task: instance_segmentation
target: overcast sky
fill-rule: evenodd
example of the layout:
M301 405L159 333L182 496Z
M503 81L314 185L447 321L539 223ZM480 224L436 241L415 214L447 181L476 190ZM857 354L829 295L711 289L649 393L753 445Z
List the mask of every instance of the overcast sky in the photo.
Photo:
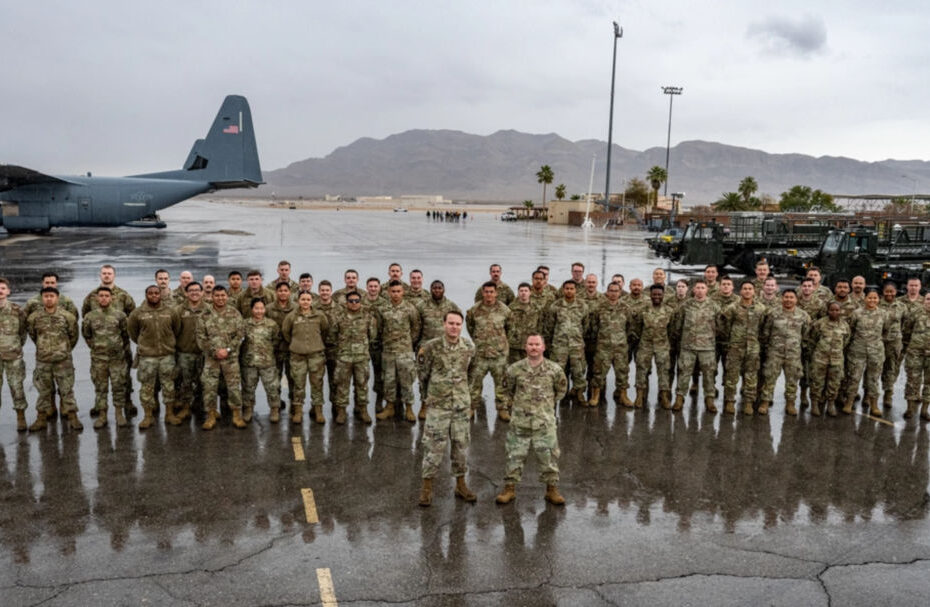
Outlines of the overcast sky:
M181 167L194 139L204 136L225 94L244 94L251 104L263 169L275 169L308 157L320 157L363 136L380 138L409 129L452 129L486 135L502 129L606 140L614 19L625 32L618 42L614 142L636 150L665 145L669 101L659 87L673 84L685 90L674 102L672 142L701 139L777 152L845 156L865 160L929 158L930 44L926 44L930 7L926 2L893 2L784 0L777 2L668 0L662 1L386 1L124 2L18 2L0 0L0 54L3 58L1 161L50 172L113 175Z

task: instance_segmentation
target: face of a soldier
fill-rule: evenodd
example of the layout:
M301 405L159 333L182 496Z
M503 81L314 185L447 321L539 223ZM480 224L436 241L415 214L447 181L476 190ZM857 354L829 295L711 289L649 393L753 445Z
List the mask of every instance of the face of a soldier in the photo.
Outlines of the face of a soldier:
M831 321L837 321L840 316L840 306L836 302L832 302L828 307L828 315Z
M42 297L41 297L44 308L50 310L56 307L58 302L59 296L52 292L45 292L47 293L42 293Z
M114 283L115 279L115 271L111 268L101 268L100 273L100 280L103 285L110 286Z
M660 268L656 268L652 273L653 283L656 284L664 284L666 279L666 274L664 270Z
M228 277L228 283L230 288L237 291L241 289L242 283L242 279L241 275L235 274Z
M260 321L265 317L266 312L264 302L260 301L254 304L251 309L253 318Z
M533 288L539 292L544 287L546 283L545 276L541 273L534 273L532 280Z
M291 292L289 286L283 284L276 289L276 297L278 302L285 304L290 298Z
M704 273L704 277L708 284L714 284L718 277L718 269L714 266L710 266L705 269Z
M806 277L812 279L814 283L815 290L820 284L822 279L821 273L817 270L809 270Z
M592 294L596 292L598 284L597 276L593 274L589 274L585 279L585 288L587 292Z
M187 284L193 281L193 276L191 272L187 271L182 271L179 277L179 284L183 291ZM232 277L230 277L230 284L232 284ZM241 277L240 279L240 285L241 283Z
M572 283L566 283L563 287L563 295L565 300L569 302L573 301L575 297L576 293L576 286Z
M307 291L312 291L313 283L313 278L301 278L298 282L300 290Z
M770 298L775 295L778 289L777 282L771 279L767 279L763 286L763 292L766 297Z
M148 287L145 292L146 300L150 305L155 306L159 305L160 299L160 290L156 287Z
M501 280L502 274L502 268L498 265L491 266L489 273L491 281L498 282Z
M728 279L721 281L719 287L720 291L724 296L728 296L732 294L734 289L733 281Z
M460 336L462 328L462 318L458 314L452 313L448 313L445 318L443 325L445 334L450 340L455 340Z
M615 284L610 284L607 288L606 295L607 299L612 303L618 302L620 295L620 291L619 287Z
M319 293L321 301L328 304L332 298L332 289L331 285L321 285L319 288Z
M431 296L436 302L441 301L444 296L444 287L442 283L433 283L430 288Z
M930 293L927 293L924 297L924 306L926 310L930 311Z
M212 297L212 303L216 309L220 309L224 308L228 301L228 295L224 288L224 290L213 292Z
M664 298L664 291L659 289L651 289L650 292L650 299L654 307L658 307L662 302Z
M835 294L838 298L843 299L849 295L850 289L849 283L845 282L838 282L834 288Z
M800 288L802 295L806 298L810 297L814 291L814 285L812 281L805 281L800 284Z
M630 293L635 297L641 296L643 289L643 281L637 278L632 280L630 284Z
M216 281L214 276L210 275L205 275L202 282L205 291L212 291L216 285Z
M44 287L50 287L57 288L57 278L54 276L47 276L43 278L42 285Z
M695 299L699 301L703 301L706 297L707 292L707 288L706 284L700 282L696 283L692 286L692 291Z
M687 283L683 281L676 282L675 291L676 289L676 296L681 299L687 296L688 291L688 287Z
M791 310L796 306L797 302L797 297L795 293L789 291L782 294L782 305L785 310Z
M168 272L158 272L155 277L157 285L162 288L168 288L170 280L170 276Z
M907 283L907 293L911 300L915 299L919 296L921 288L921 281L918 279L909 279Z
M196 305L201 301L203 293L201 286L197 285L192 285L187 288L185 292L187 297L188 301L195 305Z
M247 285L251 291L256 292L261 288L262 284L262 277L259 275L254 275L247 277Z
M530 300L530 289L526 286L518 288L518 300L524 303L528 303Z
M861 276L857 276L852 279L851 287L853 293L858 295L864 292L866 284L865 278Z
M392 280L401 280L402 276L402 269L400 265L394 264L389 267L389 278Z
M865 296L865 300L866 308L870 310L876 309L879 303L880 298L877 292L873 290Z
M885 301L890 303L894 301L897 294L897 290L894 285L889 284L884 286L883 291L883 296Z
M622 292L622 290L625 284L625 280L623 276L619 275L615 275L612 280L613 283L618 284Z
M525 350L529 359L532 361L539 361L542 357L545 350L545 345L541 336L537 335L532 335L527 338L525 345Z
M350 294L346 299L346 304L349 311L354 312L359 311L361 304L361 300L360 295L356 294Z
M584 267L579 265L573 265L571 269L571 274L572 278L575 282L579 282L583 280L584 276Z
M349 272L345 274L344 280L347 290L356 289L358 282L358 277L357 273L353 272Z
M112 293L107 291L97 291L97 301L98 305L102 308L107 308L111 304L112 298Z
M370 299L374 299L380 295L381 289L379 281L369 281L366 285L366 291Z
M306 312L310 310L312 302L312 295L308 292L302 292L298 299L298 304L301 311Z
M482 295L483 303L487 305L492 305L496 303L497 299L497 291L495 287L487 286L482 288Z
M764 280L768 277L769 273L769 267L767 263L764 263L756 266L755 271L756 277L760 280Z
M411 289L420 290L423 285L423 277L422 273L418 272L411 272L409 276Z
M740 289L740 295L741 299L745 301L749 301L753 298L755 293L755 289L752 284L747 282L742 285Z
M10 287L4 283L0 283L0 300L5 301L8 297L10 293Z
M403 297L403 287L399 285L395 286L389 288L389 298L393 304L397 304L401 302Z
M290 276L291 268L289 264L280 264L277 269L279 281L289 281Z

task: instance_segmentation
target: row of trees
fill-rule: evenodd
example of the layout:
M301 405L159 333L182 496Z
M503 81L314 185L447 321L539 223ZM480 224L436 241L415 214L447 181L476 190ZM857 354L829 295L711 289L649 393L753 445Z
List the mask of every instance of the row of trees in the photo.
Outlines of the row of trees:
M841 210L831 195L820 190L802 185L796 185L781 194L778 203L779 210L783 212L836 212ZM759 197L755 195L759 188L758 183L754 177L749 176L741 180L736 192L725 192L712 205L715 210L728 212L757 210L774 205L774 198L767 195Z

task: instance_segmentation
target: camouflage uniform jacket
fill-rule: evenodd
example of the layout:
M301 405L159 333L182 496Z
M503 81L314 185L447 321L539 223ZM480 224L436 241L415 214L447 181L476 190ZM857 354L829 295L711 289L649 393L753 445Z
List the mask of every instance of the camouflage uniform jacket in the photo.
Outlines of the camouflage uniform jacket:
M178 286L171 293L171 301L172 305L182 305L189 300L187 299L185 290L182 287Z
M765 306L769 311L782 308L782 304L780 296L776 293L772 298L766 298L764 294L758 295L754 300Z
M717 290L710 297L718 306L721 310L725 310L729 306L740 301L740 296L732 292L728 295L723 295L722 291Z
M510 310L503 302L497 301L490 307L482 302L475 305L466 312L466 323L469 334L476 347L476 355L485 358L494 358L507 355L509 351L508 333L511 314Z
M548 343L555 347L583 348L586 330L589 324L589 312L586 305L577 298L570 303L563 298L559 298L549 308L544 319L544 328Z
M0 360L16 360L22 357L23 353L22 349L27 337L27 316L17 304L7 301L0 309Z
M726 346L749 347L759 350L759 337L768 310L764 305L754 300L752 304L747 306L740 301L730 305L720 313L721 334Z
M835 323L827 317L822 317L811 323L810 338L813 359L826 361L832 364L842 364L844 360L844 352L850 340L850 332L849 325L840 318Z
M333 325L335 315L342 307L337 305L334 300L331 299L327 305L321 301L318 305L314 305L314 309L324 314L330 327ZM336 343L332 337L331 330L327 330L327 332L323 334L325 348L328 352L335 349Z
M210 309L205 304L201 303L194 309L188 301L183 304L176 307L181 320L181 330L177 338L176 348L177 352L189 354L196 354L200 353L200 349L197 343L196 334L197 326L202 316L209 313Z
M640 347L649 344L658 349L670 347L669 334L671 323L675 313L675 308L663 302L660 306L650 306L644 310L642 314L637 315L636 319L639 326L637 330L640 336Z
M910 355L926 357L930 355L930 312L922 310L919 312L913 312L906 317L905 324L902 332L906 352Z
M382 288L380 293L380 297L385 300L389 300L388 285L391 279L389 278L381 282ZM410 285L402 280L400 280L404 293L405 298L410 289Z
M431 295L429 291L421 288L417 290L411 288L405 293L404 298L416 307L422 302L428 299L431 299Z
M814 295L816 297L825 305L832 300L834 296L832 291L826 286L821 284L815 288Z
M277 284L281 282L280 277L274 277L276 278L265 285L264 289L273 293L276 291ZM287 282L290 288L292 294L299 291L299 283L289 278Z
M64 294L60 294L58 302L58 307L69 312L77 318L81 318L76 307L72 300ZM43 308L43 304L41 298L41 293L35 295L27 301L25 308L25 317L27 318L34 312Z
M55 363L70 359L71 353L78 340L78 328L76 318L70 313L59 308L50 314L43 308L29 316L27 320L27 331L31 339L36 345L36 361L46 363Z
M358 287L352 288L344 287L333 292L333 300L340 304L344 304L348 293L353 292L358 294L363 299L365 295L364 289Z
M281 340L281 331L276 322L266 317L259 321L254 318L250 318L244 322L244 332L245 336L242 348L241 361L244 366L259 368L266 368L274 366L276 361L275 354Z
M238 305L234 309L238 310L241 318L247 318L251 317L251 301L255 298L261 298L264 302L267 309L274 303L276 298L275 293L263 287L260 292L255 293L248 289L243 289L238 300ZM226 308L230 308L228 300Z
M592 333L596 341L596 347L600 350L613 351L620 347L627 347L628 337L632 337L637 331L638 316L625 303L618 301L612 304L606 299L596 308L592 315Z
M808 338L808 333L810 322L810 318L807 313L796 307L789 311L780 306L769 311L763 326L762 337L762 342L768 352L780 353L786 356L795 356L800 358L803 344Z
M826 315L826 307L823 301L814 294L806 301L799 293L797 307L798 307L808 313L812 321L816 320Z
M854 311L859 308L859 304L850 297L847 297L845 301L840 301L835 298L825 305L829 305L830 302L835 301L840 305L841 317L848 322L849 322Z
M128 332L133 341L137 343L137 352L139 356L152 357L175 355L177 338L181 331L181 320L177 308L161 304L157 308L151 306L146 302L130 314L127 321Z
M116 309L121 310L128 317L136 306L134 301L128 292L114 284L110 287L112 292L112 300L110 305ZM98 289L94 289L84 298L82 306L82 314L86 315L90 311L99 307L96 296Z
M395 354L413 351L413 343L419 339L420 329L420 317L418 312L412 304L402 300L399 304L395 305L388 300L380 310L378 319L380 332L379 339L382 346L383 352Z
M918 314L924 310L924 297L920 296L914 301L909 300L906 294L897 298L897 301L903 305L902 322L902 326L910 314Z
M709 299L699 300L690 298L677 309L672 325L672 339L680 348L696 351L715 351L718 326L719 309L715 303Z
M898 300L889 303L882 299L880 303L880 307L889 317L890 325L886 341L898 343L902 338L902 324L907 310L905 305Z
M235 290L231 288L227 287L227 307L231 307L234 309L238 310L240 305L243 294L245 292L241 287Z
M197 343L207 359L215 359L216 352L221 349L227 349L229 353L227 360L233 360L237 359L245 332L244 322L241 316L235 309L225 306L222 311L213 308L206 314L202 315L198 323L196 333Z
M363 308L356 312L343 309L334 315L330 328L333 341L337 344L336 359L345 362L363 362L369 360L369 353L370 343L377 338L378 329L376 316L368 310Z
M511 426L532 429L555 426L555 406L565 395L568 385L567 378L559 365L551 360L543 358L537 366L532 366L527 357L507 367L504 383L506 391L512 401Z
M534 305L543 313L549 308L556 298L555 293L546 288L539 292L536 291L531 288L530 295L530 302Z
M501 302L508 306L510 306L516 299L513 291L505 282L500 282L496 283L497 297L497 301ZM482 292L483 286L479 286L474 296L474 302L477 303L483 300L483 294Z
M421 321L421 333L420 340L422 344L431 339L442 336L444 332L443 326L445 314L450 311L461 312L458 306L448 298L444 297L437 302L431 296L426 299L422 300L417 306Z
M864 354L869 350L876 348L883 348L883 344L891 330L892 320L890 315L880 308L869 310L865 306L854 311L849 321L851 336L849 351Z
M285 318L282 328L282 333L291 353L302 355L309 355L324 352L325 348L324 336L329 332L329 321L325 314L312 308L307 313L297 309Z
M468 368L475 354L475 347L472 341L460 335L455 344L450 342L444 336L427 341L422 345L417 355L420 385L427 385L427 401L430 408L461 411L470 409L471 401L468 379Z
M508 330L508 339L511 351L512 349L522 350L525 348L526 338L531 334L539 333L541 329L541 311L531 302L524 303L518 300L510 304L509 308L511 312L510 322Z
M650 298L643 294L638 297L629 296L622 302L635 314L642 314L646 308L651 307L652 303Z
M272 319L283 332L284 319L298 308L292 301L288 300L286 307L281 307L276 299L272 304L266 306L266 317ZM283 339L278 344L278 352L287 352L289 348L287 341Z
M92 311L83 318L81 329L84 338L90 349L92 358L99 358L109 360L116 360L123 359L129 345L129 338L127 318L125 314L109 306Z

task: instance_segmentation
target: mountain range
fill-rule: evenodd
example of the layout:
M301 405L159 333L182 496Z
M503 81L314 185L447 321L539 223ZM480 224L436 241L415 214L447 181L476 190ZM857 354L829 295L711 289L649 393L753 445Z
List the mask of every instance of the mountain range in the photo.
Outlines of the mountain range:
M569 195L585 193L588 188L592 157L596 154L593 192L603 192L606 162L606 142L591 139L572 142L556 134L529 134L507 129L484 136L449 130L410 130L381 139L363 138L338 148L324 158L309 158L263 174L268 185L261 191L265 195L272 191L278 197L321 197L325 195L361 196L444 195L447 199L475 201L540 201L542 191L535 175L542 165L549 164L556 177L547 194L551 199L556 184L565 183ZM843 157L778 154L706 141L683 141L670 149L669 192L685 192L684 206L714 202L724 191L735 191L740 180L751 175L759 182L759 194L777 195L795 185L806 185L835 194L885 194L906 196L923 187L930 190L930 162L920 160L867 162ZM611 165L611 191L620 192L631 177L643 177L652 166L665 166L665 147L659 147L638 151L613 145Z

